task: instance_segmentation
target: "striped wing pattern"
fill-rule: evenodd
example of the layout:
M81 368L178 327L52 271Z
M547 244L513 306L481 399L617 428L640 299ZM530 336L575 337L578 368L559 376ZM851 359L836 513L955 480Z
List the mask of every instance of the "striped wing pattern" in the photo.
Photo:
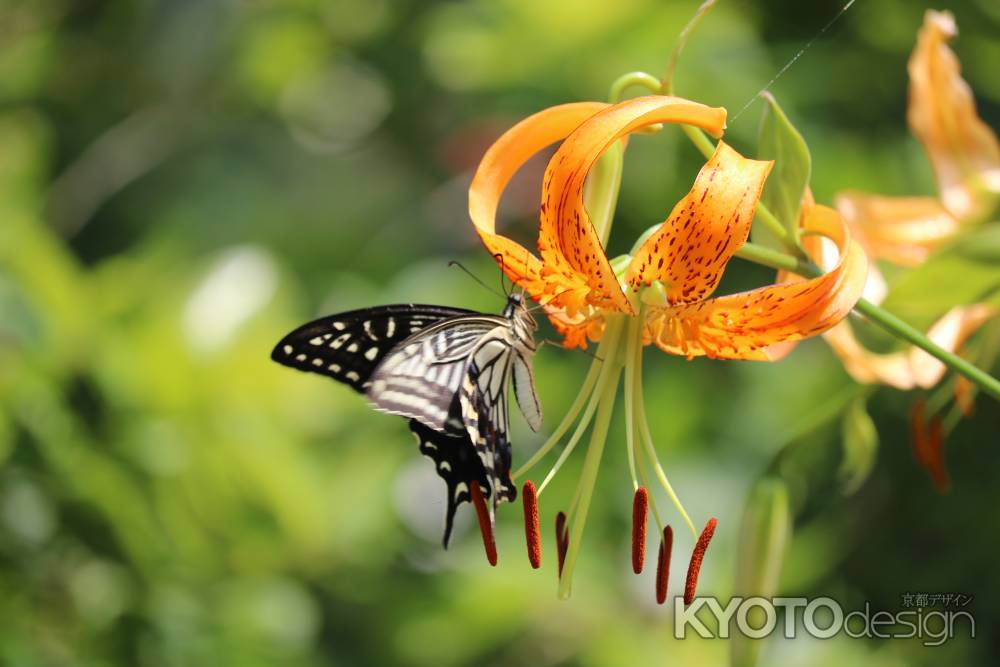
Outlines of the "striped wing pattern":
M516 490L510 478L511 448L507 433L509 420L507 394L515 351L515 344L508 329L497 329L483 340L471 357L460 396L465 427L484 468L488 482L486 488L492 498L491 519L498 502L516 499Z
M482 315L452 317L408 339L382 361L373 373L367 395L373 406L381 411L418 420L432 429L440 431L459 432L462 426L462 419L449 421L453 401L457 395L467 371L470 356L485 336L496 329L508 326L508 321L501 317Z
M418 304L399 304L351 311L318 319L301 326L284 337L275 347L271 355L272 360L299 370L325 375L346 384L359 392L364 393L373 371L381 360L402 341L430 326L450 318L472 315L473 311Z

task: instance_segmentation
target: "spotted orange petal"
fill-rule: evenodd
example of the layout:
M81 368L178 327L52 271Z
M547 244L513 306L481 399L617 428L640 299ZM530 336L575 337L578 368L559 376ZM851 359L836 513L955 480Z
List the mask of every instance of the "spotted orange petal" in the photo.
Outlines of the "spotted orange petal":
M597 102L581 102L550 107L523 120L507 131L490 147L478 166L469 191L469 213L479 236L491 254L500 256L502 267L507 276L537 300L546 293L546 281L542 276L542 262L522 245L496 232L496 213L502 193L515 172L537 152L567 136L584 121L609 105ZM549 295L561 288L549 286Z
M971 89L961 76L959 60L946 43L958 33L952 13L929 10L925 15L924 23L918 35L917 45L910 59L908 67L910 82L908 121L914 134L923 144L931 160L945 207L958 219L977 218L996 202L995 194L1000 193L1000 146L994 133L978 116Z
M930 197L889 197L850 191L838 194L834 201L835 207L843 216L870 257L906 266L915 266L926 260L930 253L954 235L959 230L959 223L943 206L938 200Z
M834 241L840 252L840 260L834 269L819 277L774 285L746 292L714 298L702 302L649 308L646 320L646 339L670 354L728 359L773 360L767 347L781 342L806 338L826 331L846 316L861 296L867 272L867 258L858 244L851 240L849 231L840 215L831 208L816 206L803 226L804 231L822 235Z
M771 361L779 361L788 355L800 342L794 339L770 345L765 352ZM809 256L815 258L823 258L823 238L815 235L804 235L800 240L802 247ZM801 229L814 211L816 204L811 188L807 186L801 202L798 225ZM801 276L782 269L777 271L775 283L779 284L801 280ZM833 268L838 260L838 257L832 257L829 267L822 263L819 265L825 268ZM869 267L868 282L872 280L872 267Z
M716 289L726 265L736 251L745 243L749 233L756 205L773 162L747 159L720 140L713 155L701 170L688 194L678 202L665 222L638 250L626 272L626 280L635 290L656 280L667 284L666 299L671 304L690 303L703 300Z
M551 160L544 176L539 245L546 273L560 275L566 284L577 284L586 291L586 301L597 308L632 313L632 307L621 289L584 205L584 186L588 173L604 151L616 141L632 132L657 123L684 123L700 127L716 136L720 136L725 125L726 111L679 98L666 96L648 96L629 100L604 109L588 119L564 141Z

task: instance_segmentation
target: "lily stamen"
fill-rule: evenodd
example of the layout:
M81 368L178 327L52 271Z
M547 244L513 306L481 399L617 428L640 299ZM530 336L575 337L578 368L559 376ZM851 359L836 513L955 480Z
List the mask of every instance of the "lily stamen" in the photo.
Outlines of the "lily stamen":
M658 553L655 586L656 597L657 603L662 605L666 600L668 589L669 572L673 540L673 533L672 528L668 525L663 530Z
M541 564L541 549L538 510L538 499L535 487L532 481L527 480L523 486L522 493L524 513L526 541L529 561L533 569L538 569Z
M633 502L632 525L632 566L635 574L639 574L643 571L645 552L646 534L648 515L648 493L645 487L639 487L635 492Z
M567 515L563 512L559 512L556 517L555 526L556 540L558 563L558 573L561 578L563 570L568 545L569 537L567 525Z
M717 523L716 519L712 517L708 522L699 537L692 554L688 569L685 587L684 598L685 605L689 605L693 602L695 595L700 571L706 550L714 534Z
M498 561L498 557L494 533L492 523L483 493L477 481L470 482L470 493L476 510L482 536L485 551L489 562L491 566L496 566Z

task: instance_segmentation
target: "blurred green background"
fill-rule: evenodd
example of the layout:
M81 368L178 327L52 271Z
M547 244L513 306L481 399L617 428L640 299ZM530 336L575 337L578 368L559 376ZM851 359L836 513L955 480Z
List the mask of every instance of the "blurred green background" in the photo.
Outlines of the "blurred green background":
M571 601L557 601L551 521L570 502L579 456L542 498L544 567L532 572L524 554L520 506L504 506L499 517L500 568L489 568L467 505L450 551L440 549L443 486L417 452L403 421L376 414L344 387L270 363L270 347L289 329L320 314L389 302L420 301L496 311L503 303L446 263L458 258L490 284L498 278L466 219L466 187L489 141L518 119L555 102L604 98L613 78L635 68L661 73L676 35L695 9L696 2L288 0L0 0L0 665L582 665L725 664L724 640L673 640L669 609L654 604L652 573L631 575L628 548L631 499L620 414L615 418ZM778 364L693 361L647 353L646 394L662 459L696 523L717 515L721 524L702 573L701 593L729 597L738 556L739 521L747 489L784 445L798 443L782 463L791 485L796 529L779 590L789 594L830 595L852 608L900 609L903 593L969 594L978 634L931 649L914 640L776 640L765 646L764 665L993 665L1000 661L1000 587L996 564L1000 410L986 398L946 443L954 488L940 496L911 455L906 415L914 395L881 389L869 401L882 440L875 472L855 496L839 493L840 411L855 388L822 341L809 341ZM927 5L907 0L861 0L772 87L812 149L817 201L847 187L892 194L934 194L931 169L905 127L906 62ZM678 69L677 93L736 112L839 10L839 3L722 1L695 32ZM632 140L611 251L623 251L686 192L702 160L678 131ZM961 33L955 47L987 124L1000 128L1000 6L993 0L934 4L954 11ZM559 421L590 358L546 346L535 365L549 429ZM529 241L543 161L537 161L504 200L504 229ZM753 154L760 102L731 123L726 137L737 149ZM765 284L772 272L734 261L726 288ZM678 530L671 590L680 590L692 539ZM514 417L515 466L541 441Z

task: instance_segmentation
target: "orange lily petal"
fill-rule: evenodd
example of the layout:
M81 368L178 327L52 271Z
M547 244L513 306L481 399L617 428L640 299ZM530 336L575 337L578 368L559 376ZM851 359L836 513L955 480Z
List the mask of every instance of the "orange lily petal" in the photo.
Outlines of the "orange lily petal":
M623 293L584 205L583 194L586 177L603 152L617 140L644 127L659 123L684 123L700 127L719 137L725 125L726 111L679 98L666 96L647 96L629 100L604 109L587 120L564 141L550 162L544 177L539 244L546 272L560 276L564 285L578 285L578 293L584 293L588 303L599 308L632 313L632 307Z
M974 384L964 376L957 376L954 391L954 400L956 405L965 417L971 418L975 411L975 392L976 388Z
M847 315L861 296L867 274L867 258L859 245L851 240L850 233L843 220L833 209L816 205L803 227L805 231L820 234L834 241L840 250L840 261L832 271L816 278L774 285L746 292L714 298L699 303L649 308L646 323L646 338L668 353L728 359L774 360L767 347L781 342L806 338L827 331Z
M541 261L525 247L506 237L496 233L496 214L501 195L515 172L537 152L567 136L585 120L609 105L597 102L579 102L551 107L526 118L507 131L490 147L478 166L469 191L469 212L478 234L490 253L502 257L502 267L507 276L537 300L545 293Z
M885 384L903 390L908 390L916 387L929 388L937 384L946 372L946 367L940 361L915 346L902 351L884 354L870 352L860 344L848 323L844 322L825 334L825 338L843 363L846 371L858 382ZM993 306L980 305L954 307L928 330L927 336L938 345L953 352L960 347L967 338L998 312Z
M800 341L791 340L773 344L767 348L766 353L770 361L778 361L790 354ZM815 235L805 235L800 240L801 245L808 255L814 258L821 258L823 254L823 238ZM803 227L806 220L811 216L816 205L811 188L807 186L801 202L799 222L799 228ZM782 269L777 271L775 283L780 284L800 280L801 276ZM825 269L832 269L838 261L838 257L833 257L829 265L819 264ZM869 272L868 281L870 282L873 267L869 266Z
M834 201L835 206L853 230L857 239L872 258L882 259L905 266L916 266L926 260L929 254L958 231L959 223L942 205L937 199L926 197L888 197L849 191L837 195Z
M988 192L1000 193L1000 146L994 133L978 116L971 89L961 77L959 61L946 43L958 33L952 13L929 10L925 15L924 23L918 35L917 45L909 61L910 86L908 120L914 134L923 144L933 165L944 206L958 219L978 218L996 201L992 195L982 196Z
M754 210L774 161L759 161L745 158L720 140L713 155L699 173L691 190L675 207L665 222L638 250L626 272L626 281L636 290L657 280L668 284L666 297L669 304L690 303L703 300L716 289L726 265L736 251L746 242L754 215Z

